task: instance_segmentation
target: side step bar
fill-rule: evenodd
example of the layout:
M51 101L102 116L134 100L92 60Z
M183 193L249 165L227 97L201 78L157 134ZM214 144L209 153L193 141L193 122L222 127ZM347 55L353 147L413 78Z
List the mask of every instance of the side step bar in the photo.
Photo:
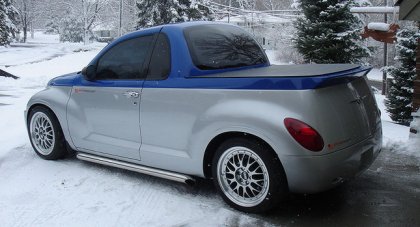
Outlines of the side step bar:
M136 172L149 175L158 177L183 183L190 185L194 185L195 181L192 177L182 174L153 168L126 162L103 157L90 154L82 153L77 153L77 158L81 160L95 163L113 167L119 168Z

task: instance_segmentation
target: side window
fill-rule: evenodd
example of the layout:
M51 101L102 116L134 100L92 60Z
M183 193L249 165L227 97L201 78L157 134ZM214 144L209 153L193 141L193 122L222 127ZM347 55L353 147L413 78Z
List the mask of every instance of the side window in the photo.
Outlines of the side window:
M99 59L97 67L96 78L99 79L139 79L145 77L144 73L142 72L143 64L146 59L148 52L153 40L153 36L143 36L145 37L140 37L121 42L109 50Z
M170 72L171 67L170 54L170 48L169 41L166 35L161 33L158 36L152 55L151 60L149 66L147 78L149 80L159 80L166 79Z

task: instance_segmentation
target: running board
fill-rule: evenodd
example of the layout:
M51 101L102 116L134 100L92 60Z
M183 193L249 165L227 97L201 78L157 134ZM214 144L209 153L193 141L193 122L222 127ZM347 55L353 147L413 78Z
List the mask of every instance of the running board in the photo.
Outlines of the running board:
M109 166L123 169L140 173L149 175L179 182L184 183L190 185L194 185L195 181L192 177L182 174L153 168L135 164L103 157L84 153L77 153L77 158L81 160Z

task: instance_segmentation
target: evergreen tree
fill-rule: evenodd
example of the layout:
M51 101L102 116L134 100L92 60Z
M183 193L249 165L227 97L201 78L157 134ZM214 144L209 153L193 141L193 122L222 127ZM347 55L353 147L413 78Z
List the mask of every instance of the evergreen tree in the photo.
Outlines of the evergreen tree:
M12 5L10 0L0 0L0 46L8 45L10 42L12 38L14 38L18 31L16 24L17 24L19 14L18 14L16 9Z
M0 1L0 46L3 46L9 44L9 34L6 23L7 18L5 2L1 0Z
M396 58L399 62L399 66L395 67L387 67L386 70L393 79L390 81L388 93L388 97L385 102L388 111L392 120L408 126L412 119L411 115L412 109L413 82L416 76L416 51L417 41L420 37L420 31L414 27L413 28L403 29L397 33L397 40L396 49L398 54Z
M304 57L307 62L322 63L362 63L362 58L370 56L370 50L362 45L360 31L362 24L361 20L350 12L350 6L355 5L351 1L333 0L295 0L295 5L302 9L305 17L298 18L295 24L297 31L296 37L294 40L296 48Z
M194 0L141 0L136 3L139 10L138 17L137 29L147 27L163 24L196 20L213 20L211 13L208 7L203 6Z
M14 39L19 32L18 26L20 17L18 10L12 5L12 1L10 0L4 0L6 8L7 21L6 26L7 24L7 29L11 35L12 39L13 37Z

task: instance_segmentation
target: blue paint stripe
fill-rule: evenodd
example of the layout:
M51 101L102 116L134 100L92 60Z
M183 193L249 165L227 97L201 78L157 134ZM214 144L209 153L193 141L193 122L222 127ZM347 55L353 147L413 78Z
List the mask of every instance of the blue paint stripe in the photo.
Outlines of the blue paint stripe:
M143 88L175 88L198 89L237 89L260 90L303 90L320 88L348 82L365 75L371 68L361 67L353 70L349 70L337 73L318 76L306 77L270 77L260 78L256 77L242 78L222 78L200 77L178 78L174 78L162 81L145 81Z
M171 75L167 80L152 81L154 80L144 81L143 86L145 88L171 88L194 89L238 89L261 90L303 90L320 88L347 82L364 75L371 69L367 67L362 67L354 69L336 73L310 77L272 77L260 78L256 77L242 78L225 78L197 77L181 78ZM139 80L115 80L97 81L91 82L86 80L79 74L74 73L59 77L56 78L49 82L49 85L54 86L76 86L99 87L140 87L143 81Z

